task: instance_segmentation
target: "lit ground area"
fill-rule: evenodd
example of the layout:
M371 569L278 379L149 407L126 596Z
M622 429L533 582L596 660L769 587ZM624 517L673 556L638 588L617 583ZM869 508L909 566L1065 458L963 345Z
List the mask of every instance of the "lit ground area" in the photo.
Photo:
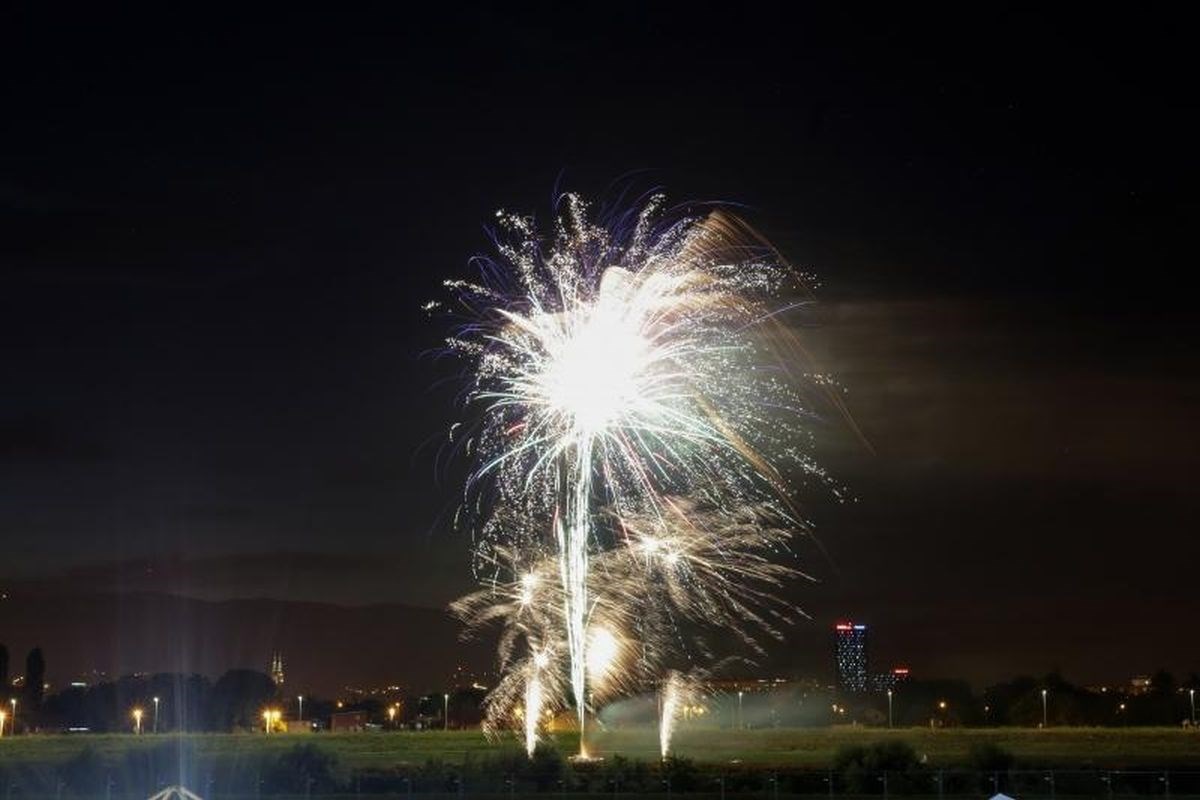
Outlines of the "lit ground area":
M897 739L909 742L930 767L965 767L972 744L992 741L1014 754L1019 767L1079 767L1122 768L1167 766L1200 768L1200 732L1161 728L964 729L950 730L839 728L747 731L682 731L676 739L675 754L708 764L738 761L745 765L785 768L825 768L843 746ZM474 731L337 734L193 734L181 738L197 757L248 759L277 754L301 742L311 742L336 756L341 766L353 769L419 765L431 760L454 764L519 752L515 739L492 743ZM66 760L89 748L105 759L119 758L133 750L179 742L180 737L143 735L35 735L0 738L0 759L46 763ZM649 729L596 732L590 748L599 755L657 760L657 733ZM553 743L563 753L574 753L577 747L574 734L558 734Z

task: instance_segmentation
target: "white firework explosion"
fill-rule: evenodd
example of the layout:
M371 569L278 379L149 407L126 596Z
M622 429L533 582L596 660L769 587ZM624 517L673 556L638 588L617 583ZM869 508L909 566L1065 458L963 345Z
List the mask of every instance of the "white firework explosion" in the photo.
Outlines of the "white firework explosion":
M493 696L491 719L498 724L520 702L547 707L572 702L582 733L590 700L668 661L666 629L683 617L736 630L753 645L752 629L769 633L792 612L770 594L792 570L775 562L791 534L805 527L791 500L788 478L800 473L826 478L808 454L813 397L802 388L825 380L802 370L807 361L796 335L780 321L782 311L808 302L799 278L760 237L725 211L664 215L660 196L633 212L592 223L583 200L567 195L551 241L541 241L530 219L501 213L501 261L483 260L484 282L449 282L471 320L449 344L472 361L469 401L481 410L479 425L469 437L458 434L476 463L463 507L480 532L476 566L489 577L484 591L461 601L456 608L473 625L503 619L502 660L510 670ZM512 658L517 641L527 642L527 659ZM526 742L537 738L526 707ZM613 651L609 660L589 656L596 648Z

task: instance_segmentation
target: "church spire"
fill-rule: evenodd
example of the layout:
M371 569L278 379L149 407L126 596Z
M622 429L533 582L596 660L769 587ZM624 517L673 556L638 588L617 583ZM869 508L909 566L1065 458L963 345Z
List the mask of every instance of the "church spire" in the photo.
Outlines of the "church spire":
M277 688L282 688L284 681L284 666L282 654L277 651L273 654L270 671L270 676Z

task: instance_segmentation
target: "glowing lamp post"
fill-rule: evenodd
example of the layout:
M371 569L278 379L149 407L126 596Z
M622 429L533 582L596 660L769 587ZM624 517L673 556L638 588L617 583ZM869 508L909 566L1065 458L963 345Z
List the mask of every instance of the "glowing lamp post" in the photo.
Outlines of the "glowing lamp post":
M154 708L153 725L153 733L157 734L158 728L160 698L156 696L153 699Z
M740 690L738 692L738 729L744 729L743 700L744 691Z
M397 711L397 706L394 704L388 707L387 712L390 727L394 728L395 724L395 719Z
M889 689L887 690L888 712L888 727L893 728L893 691Z
M1195 688L1191 688L1189 691L1189 695L1191 711L1191 722L1194 727L1196 723Z
M17 707L18 703L17 698L10 698L11 712L11 734L15 736L17 732L16 726L17 722Z
M298 721L303 721L303 709L304 695L297 695L298 705Z
M139 707L132 710L132 717L134 721L134 729L135 735L140 735L142 732L142 726L143 710Z
M448 732L448 701L449 695L447 693L443 695L444 701L444 730Z
M1043 713L1042 727L1044 728L1048 727L1048 701L1047 699L1048 693L1046 689L1042 689L1041 694Z

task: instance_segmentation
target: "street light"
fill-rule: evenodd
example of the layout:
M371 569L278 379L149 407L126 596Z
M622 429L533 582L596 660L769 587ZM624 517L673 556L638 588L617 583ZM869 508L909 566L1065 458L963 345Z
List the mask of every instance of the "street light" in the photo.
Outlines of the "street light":
M17 732L16 726L17 720L17 706L18 702L16 697L10 698L11 712L11 734L15 736Z
M934 716L931 716L930 723L931 730L935 727L935 723L942 726L946 726L946 711L948 707L947 701L943 700L939 700L936 705L937 711Z
M744 729L743 700L744 691L740 690L738 692L738 729Z
M303 721L303 704L304 698L302 694L297 696L299 706L298 715L298 721Z
M1195 693L1195 688L1191 688L1189 691L1189 695L1191 710L1191 722L1194 727L1196 724L1196 716Z
M887 690L888 710L888 725L889 729L893 727L893 691L890 689Z
M159 710L160 698L156 696L153 698L154 708L153 729L153 733L157 734L158 726Z
M443 695L444 699L444 730L448 732L448 701L449 695L447 693Z
M142 724L143 710L139 707L133 709L132 714L134 721L134 730L136 735L140 735L142 731Z
M1042 704L1043 708L1043 717L1042 728L1048 728L1047 709L1047 689L1043 688L1041 691Z
M389 725L394 728L397 709L396 705L394 704L387 708L387 713L389 721Z

